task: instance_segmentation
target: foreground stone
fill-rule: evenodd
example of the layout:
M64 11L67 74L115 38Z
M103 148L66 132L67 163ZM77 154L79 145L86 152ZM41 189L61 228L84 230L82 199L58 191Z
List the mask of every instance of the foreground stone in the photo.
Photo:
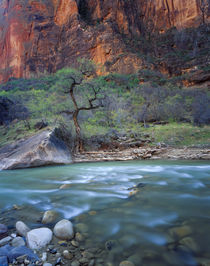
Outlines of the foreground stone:
M31 250L24 246L20 247L13 247L8 244L0 248L0 257L7 257L10 263L13 262L14 259L16 259L21 256L26 256L27 259L33 262L39 260L38 256L31 251Z
M8 145L0 149L0 170L13 169L26 168L39 166L61 164L67 164L72 162L71 155L68 148L64 142L57 137L56 129L52 131L46 130L25 140L21 140L10 145Z
M7 225L6 227L4 224L0 224L0 240L6 236L8 231Z
M55 226L53 231L56 237L63 240L67 240L72 239L74 235L73 226L71 222L65 219L64 219L60 221L55 225Z
M27 237L26 236L27 234L30 230L30 228L21 221L19 221L16 223L16 227L17 233L21 236Z
M40 249L44 247L51 242L52 238L52 231L48 228L37 228L39 229L34 229L28 232L26 237L27 243L29 247L29 248L34 249Z

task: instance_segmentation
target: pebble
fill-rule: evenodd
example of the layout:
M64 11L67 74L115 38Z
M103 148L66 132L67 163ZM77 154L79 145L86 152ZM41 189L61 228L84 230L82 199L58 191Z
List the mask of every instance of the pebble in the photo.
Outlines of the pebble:
M79 246L79 243L77 241L73 240L71 242L72 246L77 247Z
M43 252L42 255L41 261L42 260L44 262L48 261L47 260L47 252Z
M52 210L49 210L45 212L43 216L42 221L43 224L47 224L55 222L58 216L58 213Z
M65 189L66 189L72 186L70 185L72 184L64 184L60 186L59 189L62 189L60 190Z
M57 258L61 257L61 253L57 252L55 256Z
M83 251L85 252L82 252L82 255L84 258L91 259L95 256L93 254L87 251Z
M18 247L25 246L25 242L22 237L17 237L13 239L11 244L12 244L13 247Z
M172 236L180 239L191 234L192 232L191 228L189 226L185 225L180 227L175 227L169 230L170 235L172 235Z
M12 239L13 238L9 236L7 237L6 237L0 240L0 246L3 246L9 243Z
M13 233L11 235L12 238L16 238L17 236L17 234Z
M194 252L198 252L199 250L199 249L195 241L190 237L186 237L184 238L180 241L180 245L181 244L185 246L190 249L190 250Z
M47 262L46 262L42 265L45 266L52 266L52 264Z
M82 223L80 223L76 224L76 226L77 231L79 231L81 233L87 233L88 231L88 226L86 224Z
M60 246L67 247L67 242L65 241L59 241L58 243Z
M77 232L75 236L76 241L80 242L84 241L84 238L82 234L78 232Z
M71 265L72 266L80 266L80 265L79 261L76 260L72 262Z
M64 219L60 221L59 221L55 226L53 231L56 237L63 240L67 240L72 239L74 235L73 226L71 222L68 220Z
M88 259L83 257L84 258L80 258L79 261L81 264L85 264L89 263L89 260Z
M93 259L89 262L88 266L94 266L95 264L95 260Z
M66 259L71 260L73 258L73 254L68 251L69 250L64 250L63 253L63 257Z
M32 249L40 249L44 247L48 244L49 244L52 239L52 231L48 228L37 228L39 229L34 229L28 232L26 237L28 246Z
M30 230L30 228L21 221L19 221L16 223L16 227L17 233L21 236L27 237L26 236L27 234Z
M121 266L135 266L132 262L128 261L123 261L118 265Z

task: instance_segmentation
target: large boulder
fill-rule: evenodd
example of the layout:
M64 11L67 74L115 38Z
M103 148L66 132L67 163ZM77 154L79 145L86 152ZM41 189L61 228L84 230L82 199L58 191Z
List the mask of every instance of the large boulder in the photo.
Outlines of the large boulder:
M67 164L72 162L71 154L69 149L65 143L58 137L57 138L56 130L45 130L38 134L28 138L29 139L19 141L14 143L15 144L8 145L0 149L0 170L25 168L41 166L50 165L63 164Z

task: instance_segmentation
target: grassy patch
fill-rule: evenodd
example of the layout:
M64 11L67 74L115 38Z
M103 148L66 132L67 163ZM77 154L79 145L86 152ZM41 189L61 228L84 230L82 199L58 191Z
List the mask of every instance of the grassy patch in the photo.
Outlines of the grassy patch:
M205 146L210 145L210 126L198 127L196 127L190 124L185 124L169 123L171 124L163 125L158 125L147 129L143 129L143 131L148 133L152 137L154 138L154 142L156 143L161 142L165 143L171 146L179 147L188 146Z

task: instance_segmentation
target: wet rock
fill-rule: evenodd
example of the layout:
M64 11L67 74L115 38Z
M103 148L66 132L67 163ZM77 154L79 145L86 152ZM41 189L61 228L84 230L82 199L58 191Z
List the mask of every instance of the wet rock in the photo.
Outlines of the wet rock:
M58 216L58 213L52 210L49 210L45 212L42 219L42 223L45 224L51 223L55 222Z
M82 234L78 232L77 232L75 236L76 241L80 242L84 241L84 238Z
M73 258L73 254L68 251L69 250L64 250L63 253L63 257L68 260L71 260Z
M80 265L79 261L76 260L72 262L71 265L72 266L80 266Z
M13 248L12 247L8 254L9 262L11 262L18 257L25 255L26 255L27 259L28 259L33 262L39 260L39 257L35 254L31 250L24 246L20 247L17 247Z
M8 229L6 225L2 224L0 224L0 240L3 238L7 236Z
M0 240L0 246L3 246L9 243L12 239L9 235L8 237L6 237Z
M43 252L42 255L41 261L42 260L44 262L48 261L47 260L47 252Z
M52 239L52 231L48 228L37 228L39 229L34 229L28 232L26 237L28 246L32 249L39 249L44 247L48 244L49 244Z
M12 244L13 247L18 247L25 246L25 242L22 237L17 237L13 239L11 244Z
M106 240L105 247L108 251L109 251L113 249L115 246L116 248L117 242L116 240L108 240L107 242Z
M123 261L118 265L121 266L135 266L132 262L128 261Z
M180 245L181 244L185 246L190 249L190 250L194 252L198 252L199 250L198 246L194 240L190 237L186 237L184 238L180 241Z
M27 237L26 236L27 234L30 230L30 228L21 221L19 221L16 223L16 227L17 233L21 236Z
M76 224L76 226L77 231L79 231L81 233L87 233L88 231L88 226L86 224L82 223L80 223Z
M80 258L79 261L81 264L88 264L89 262L89 260L88 259L83 257L84 258Z
M77 241L73 240L74 241L71 241L72 246L77 247L79 247L79 243Z
M173 237L180 239L189 235L193 232L192 231L190 227L186 225L178 227L175 227L169 230L170 235Z
M52 254L56 254L57 252L58 251L54 248L49 248L49 252Z
M52 266L52 264L47 262L46 262L42 265L45 266Z
M64 219L60 221L55 225L55 226L53 231L56 237L60 239L67 240L72 239L74 235L73 226L71 222L65 219Z
M65 189L66 189L72 186L70 185L72 184L65 184L61 185L59 189L62 189L60 190Z
M95 264L95 260L93 259L89 262L88 266L94 266Z
M55 265L54 263L55 266L65 264L63 263L61 258L58 258L56 261Z
M82 255L84 258L91 259L95 256L93 254L87 251L83 251L85 252L82 252Z
M2 247L0 247L0 257L3 256L8 256L8 255L12 249L12 247L8 244Z
M6 256L2 256L1 258L0 256L0 265L3 266L8 266L8 261Z
M58 243L60 246L67 247L67 242L65 241L59 241Z

